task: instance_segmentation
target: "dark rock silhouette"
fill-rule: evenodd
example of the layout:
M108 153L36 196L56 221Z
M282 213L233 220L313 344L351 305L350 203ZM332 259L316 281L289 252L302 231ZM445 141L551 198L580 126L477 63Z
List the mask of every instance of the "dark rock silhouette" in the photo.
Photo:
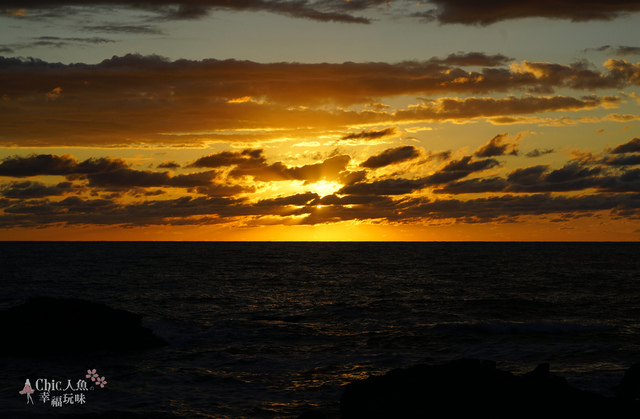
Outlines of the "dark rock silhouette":
M619 386L615 389L617 396L626 399L636 399L640 398L640 363L635 363L626 370L622 380Z
M549 364L541 364L534 371L521 375L517 375L497 369L495 362L472 359L462 359L438 365L419 365L404 369L393 369L383 376L375 376L346 385L340 401L342 419L368 418L426 418L480 417L487 415L492 418L551 417L576 417L581 414L590 417L618 417L627 412L638 412L639 405L632 401L619 398L610 398L571 387L564 378L549 373Z
M154 335L150 329L141 326L142 316L124 310L114 309L105 305L78 299L35 297L22 304L0 312L0 335L3 343L0 347L0 354L13 356L68 355L101 351L109 351L120 352L143 349L166 345L164 340Z

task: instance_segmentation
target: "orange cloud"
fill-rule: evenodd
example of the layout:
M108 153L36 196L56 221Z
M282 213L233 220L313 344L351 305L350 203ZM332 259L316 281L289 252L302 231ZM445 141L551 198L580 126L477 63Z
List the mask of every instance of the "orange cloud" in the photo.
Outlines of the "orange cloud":
M625 143L603 150L600 154L575 153L575 158L554 169L547 164L512 169L505 175L500 175L501 162L493 158L475 159L471 154L451 160L451 153L426 153L425 161L418 161L417 150L410 146L392 148L371 156L366 167L374 168L414 159L413 172L379 173L376 179L367 179L365 172L349 172L350 156L336 155L311 164L290 166L278 161L269 163L261 150L225 151L200 157L185 168L193 171L177 175L166 171L136 170L119 159L110 157L80 161L71 156L40 155L6 157L0 164L0 176L17 179L0 184L0 228L62 225L163 226L225 224L229 225L294 224L314 225L347 221L376 221L382 223L428 223L452 218L459 222L488 223L507 218L515 220L524 216L552 214L575 216L598 212L629 221L640 219L640 140L633 138ZM303 188L319 180L341 182L344 186L335 193L324 196L309 190L274 196L252 195L273 179L301 180ZM477 150L476 157L507 155L516 141L506 142L506 134L498 134ZM524 153L531 157L543 155L553 150L535 150ZM426 162L440 161L440 167L430 173L431 167ZM62 176L64 181L49 182L50 176Z
M420 104L397 110L379 107L359 111L343 108L348 105L377 103L379 98L409 95L432 95L446 92L466 94L530 89L548 91L556 86L581 90L638 84L638 67L620 60L608 61L609 73L603 74L574 67L526 62L511 69L486 67L481 73L469 72L449 64L486 62L498 65L506 62L506 58L475 53L419 62L318 64L278 63L266 64L232 60L170 61L161 57L129 55L110 59L95 65L78 64L68 65L0 57L0 76L3 81L0 91L0 123L3 127L2 145L124 145L130 143L150 143L197 144L207 140L227 140L220 133L233 132L253 138L238 131L245 130L270 132L266 138L274 138L276 130L343 130L367 124L392 124L531 114L553 110L574 110L618 106L620 99L612 96L575 98L568 96L538 96L497 98L485 97L445 97L424 99ZM379 133L381 137L394 135L390 128Z

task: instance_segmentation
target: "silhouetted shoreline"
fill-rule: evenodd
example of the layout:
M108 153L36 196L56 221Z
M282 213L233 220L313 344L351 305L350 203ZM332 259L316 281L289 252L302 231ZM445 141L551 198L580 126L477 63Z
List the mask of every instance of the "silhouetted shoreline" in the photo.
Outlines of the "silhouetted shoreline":
M107 350L118 352L145 349L166 345L165 341L153 334L151 330L141 326L142 316L125 310L115 309L106 305L75 298L57 298L40 296L31 298L22 304L0 311L0 327L6 344L0 345L0 355L21 356L31 356L45 353L49 355L73 355L100 350ZM94 346L86 345L87 341L101 343ZM46 342L46 349L41 348Z
M540 364L532 371L519 376L499 369L494 361L474 359L458 359L446 363L431 365L417 365L406 368L392 369L383 375L355 381L346 385L340 400L341 419L402 418L423 418L480 417L487 415L492 418L555 417L574 417L579 414L594 417L620 417L626 413L638 411L640 391L640 363L632 365L626 372L619 386L615 388L617 397L606 397L600 394L579 389L570 385L565 378L550 372L549 364ZM298 419L320 419L330 417L323 412L318 410L305 412Z

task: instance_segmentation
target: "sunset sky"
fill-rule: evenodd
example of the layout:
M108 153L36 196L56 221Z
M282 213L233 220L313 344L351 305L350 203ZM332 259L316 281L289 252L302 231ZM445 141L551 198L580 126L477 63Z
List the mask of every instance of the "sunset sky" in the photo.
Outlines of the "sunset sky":
M405 1L357 0L0 0L0 240L640 240L640 0L488 1L451 0Z

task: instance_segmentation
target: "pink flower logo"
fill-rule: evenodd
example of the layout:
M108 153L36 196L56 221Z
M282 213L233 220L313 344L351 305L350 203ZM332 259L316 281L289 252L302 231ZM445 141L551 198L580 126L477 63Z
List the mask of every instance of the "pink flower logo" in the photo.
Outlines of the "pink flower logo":
M98 377L95 382L97 386L98 384L102 389L107 383L107 382L104 376L102 377Z
M99 377L96 371L96 369L92 369L87 370L88 374L86 376L86 378L90 378L91 380L95 382L98 377Z

